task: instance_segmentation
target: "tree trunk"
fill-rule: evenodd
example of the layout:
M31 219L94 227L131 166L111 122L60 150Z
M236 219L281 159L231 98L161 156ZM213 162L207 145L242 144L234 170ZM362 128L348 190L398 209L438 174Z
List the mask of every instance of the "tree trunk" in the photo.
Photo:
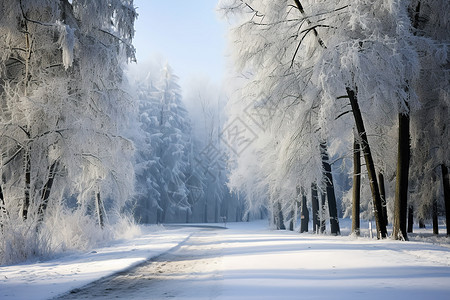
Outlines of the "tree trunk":
M204 208L203 221L204 223L208 223L208 200L206 196L204 197L205 201Z
M161 224L161 210L158 206L156 213L156 224L159 224L157 225Z
M354 144L353 163L354 170L353 177L353 192L352 197L353 195L352 212L352 231L356 236L360 236L360 196L361 174L360 148L359 142L355 136Z
M2 189L0 184L0 230L3 230L3 222L4 218L10 217L9 216L9 214L6 208L6 204L4 200L3 190Z
M30 204L30 199L31 179L31 162L30 153L28 149L25 149L24 159L25 179L25 180L24 201L22 207L22 217L25 221L26 220L28 216L28 211Z
M280 229L279 216L278 212L278 208L277 204L273 204L273 215L272 213L273 224L274 224L276 229L278 230Z
M104 217L103 204L100 196L100 192L97 192L96 195L96 208L97 212L98 222L101 228L105 227L104 226Z
M409 116L405 114L399 114L399 125L398 132L399 136L398 143L398 153L396 186L394 206L393 238L399 240L408 240L406 227L407 225L407 212L408 204L407 206L408 188L408 178L410 154L409 120Z
M215 207L214 222L217 223L219 222L219 197L216 196L215 203Z
M425 219L420 218L418 222L419 224L419 228L426 228L426 226L424 220Z
M300 233L307 232L308 232L309 218L309 212L307 206L307 199L306 195L304 191L302 191L301 211L301 220Z
M186 209L186 217L185 221L186 223L190 223L190 216L192 213L192 208L193 210L192 204L190 208L191 209Z
M294 217L295 213L293 209L291 209L290 216L290 222L289 229L290 231L294 231Z
M387 232L386 225L382 216L382 207L381 198L378 185L375 167L363 121L361 113L355 92L347 86L346 91L352 108L352 112L355 120L355 124L357 129L365 161L372 194L374 213L377 229L377 238L386 238Z
M408 218L407 233L412 233L413 231L413 221L414 209L412 205L411 204L408 208Z
M44 214L47 208L50 194L54 180L56 171L59 163L57 160L53 162L49 168L47 181L44 186L43 189L41 197L41 202L39 206L38 213L38 222L42 222L44 218Z
M5 209L6 205L5 204L4 198L3 191L1 184L0 185L0 206L2 210Z
M382 172L379 172L378 174L379 182L379 186L380 194L382 205L382 214L384 221L385 224L387 227L388 223L387 207L386 196L384 180L384 176Z
M281 204L280 202L277 202L276 208L277 206L276 217L276 226L278 230L285 230L286 228L284 224L284 219L282 211Z
M312 210L313 228L313 232L318 233L319 231L320 224L319 217L319 206L317 185L318 184L314 183L311 185L312 205Z
M320 225L320 233L324 233L326 230L326 220L325 216L326 204L326 197L325 193L322 193L321 196L321 215L320 220L321 224Z
M447 236L450 236L450 178L448 168L446 165L442 164L441 165L442 178L444 190L444 198L446 217L446 224Z
M433 230L433 234L437 235L439 234L438 219L438 209L437 200L435 197L433 200L432 210L432 214Z
M331 170L331 166L329 163L329 158L327 150L326 142L320 143L322 158L322 162L324 173L326 184L326 191L327 195L329 212L330 216L330 226L331 234L335 235L339 235L340 233L339 223L337 211L337 207L335 194L332 174Z

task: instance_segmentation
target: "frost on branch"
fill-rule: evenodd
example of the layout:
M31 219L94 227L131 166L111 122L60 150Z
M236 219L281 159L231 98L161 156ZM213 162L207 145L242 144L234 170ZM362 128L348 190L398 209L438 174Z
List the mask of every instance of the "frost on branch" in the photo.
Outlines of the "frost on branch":
M120 212L133 193L134 172L131 162L133 146L124 133L133 105L126 86L122 68L128 57L121 48L122 40L132 41L127 31L133 27L134 16L131 12L121 17L123 23L112 25L111 20L126 6L117 5L110 10L106 9L110 1L90 1L23 0L0 2L0 9L5 12L5 18L0 19L0 72L0 101L2 108L0 115L0 171L2 196L0 222L0 240L7 242L0 244L0 263L26 259L33 255L45 255L71 248L90 247L99 240L113 237L112 226L122 218ZM87 18L81 21L83 14L88 12L93 19L102 20L100 27L92 27ZM15 246L16 256L7 249L12 242ZM54 234L55 223L60 230L68 229L61 234ZM132 7L132 1L126 1L128 8ZM118 36L112 36L107 32L116 32ZM80 243L80 237L88 243ZM97 4L103 5L97 11Z
M396 131L399 114L411 114L413 156L423 151L429 155L425 160L435 162L424 165L448 165L448 93L448 61L443 61L448 55L448 1L417 0L413 1L352 1L346 0L322 1L224 0L219 3L223 13L233 25L230 31L230 51L240 85L230 101L231 116L240 118L250 127L261 128L257 139L249 148L258 159L255 164L245 153L236 158L237 163L232 165L230 185L246 194L249 208L258 206L263 198L270 199L265 204L269 210L279 207L286 218L295 207L295 189L299 187L309 191L312 183L320 184L321 161L317 157L317 143L327 140L335 174L338 166L342 165L343 180L335 183L342 185L344 194L351 184L345 178L349 168L348 157L352 156L352 129L355 124L346 94L346 87L357 93L359 105L377 170L383 171L385 178L395 178L396 148L399 142ZM423 173L424 161L418 157L415 161L417 165L416 174ZM431 167L426 167L427 176L435 172ZM333 147L337 140L340 147ZM420 181L420 174L415 180Z
M62 51L62 58L63 64L66 70L72 65L74 57L75 35L75 29L59 21L56 22L60 33L60 36L58 42Z

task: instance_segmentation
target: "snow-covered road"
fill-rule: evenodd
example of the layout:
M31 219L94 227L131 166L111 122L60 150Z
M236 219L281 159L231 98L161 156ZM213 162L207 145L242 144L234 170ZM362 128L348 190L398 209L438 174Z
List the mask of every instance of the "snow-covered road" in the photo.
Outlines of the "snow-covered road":
M92 283L81 289L76 289L57 299L145 299L165 299L169 298L178 299L213 299L220 295L219 291L221 275L221 247L216 242L221 229L202 229L192 235L177 247L132 269Z
M132 240L120 242L74 258L61 258L41 263L0 267L0 299L13 300L48 299L60 294L59 299L215 299L221 300L306 299L384 299L409 299L450 299L450 256L449 239L442 236L433 238L435 242L439 240L443 245L415 241L405 242L343 236L332 236L268 230L266 221L245 223L231 223L228 230L189 228L181 228L148 233ZM348 232L346 222L342 220L341 229ZM115 269L123 273L108 277ZM96 279L101 279L88 286L83 285ZM149 262L141 263L152 257ZM107 274L100 270L109 270ZM66 292L75 289L73 293Z

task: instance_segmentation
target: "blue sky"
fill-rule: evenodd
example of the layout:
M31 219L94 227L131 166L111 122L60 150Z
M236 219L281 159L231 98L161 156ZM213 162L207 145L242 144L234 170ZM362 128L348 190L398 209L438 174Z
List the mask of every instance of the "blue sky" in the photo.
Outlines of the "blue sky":
M169 63L180 78L180 84L183 89L191 77L208 77L213 82L219 84L223 76L224 68L225 38L225 22L219 19L216 9L217 1L213 0L175 0L171 1L161 0L135 0L134 4L137 8L139 16L135 24L136 32L134 42L138 64L156 55L162 55Z

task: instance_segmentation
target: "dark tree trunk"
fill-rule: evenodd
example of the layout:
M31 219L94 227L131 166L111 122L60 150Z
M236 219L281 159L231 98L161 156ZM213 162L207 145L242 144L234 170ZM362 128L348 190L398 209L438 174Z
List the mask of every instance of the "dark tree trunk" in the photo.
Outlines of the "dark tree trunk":
M321 196L321 211L320 224L320 233L324 233L326 230L326 220L325 216L326 202L326 197L325 193L322 193Z
M312 213L313 227L313 231L318 234L320 225L319 216L319 203L317 185L316 183L313 183L311 187L312 203Z
M3 190L0 184L0 206L3 210L6 207L4 199Z
M412 205L411 204L408 208L408 220L407 233L412 233L413 231L413 221L414 209Z
M424 220L421 218L420 217L418 224L419 222L419 228L426 228L426 226Z
M41 202L39 206L38 213L38 222L42 222L44 218L44 214L47 208L50 195L56 173L57 168L59 163L58 161L54 161L50 166L49 168L47 181L44 186L41 197Z
M368 141L367 134L365 130L363 121L361 113L355 92L351 89L347 87L347 94L351 105L357 131L360 138L360 145L361 145L365 161L372 194L374 211L374 215L376 223L377 229L377 238L386 238L387 234L386 225L382 216L382 207L381 198L379 190L375 166Z
M6 204L4 200L3 190L2 189L0 184L0 230L4 229L3 228L3 222L4 218L10 217L9 216L9 214L6 208Z
M307 232L308 232L309 216L309 212L307 206L307 198L304 191L302 192L301 211L301 220L300 233Z
M337 207L335 194L332 174L331 170L331 166L329 163L329 158L327 150L326 142L320 144L321 150L322 162L324 173L326 184L326 190L328 202L328 206L330 217L330 226L331 234L336 235L340 235L339 221L337 211Z
M24 200L22 208L22 216L24 220L26 220L28 216L28 211L30 204L30 199L31 179L31 161L30 154L28 150L25 150L24 158L25 178L25 183Z
M437 199L435 198L433 199L432 212L432 216L433 230L433 234L437 235L439 234L438 219L438 210Z
M355 136L353 151L354 151L353 162L354 171L353 174L353 192L352 197L353 195L352 212L352 231L356 236L360 236L360 196L361 174L360 148L359 142Z
M100 196L100 192L97 192L96 195L96 206L98 221L101 228L105 227L104 226L104 213L102 200Z
M293 209L292 209L290 213L290 222L289 229L290 231L294 231L294 219L295 213Z
M310 26L311 24L311 22L305 13L304 9L301 3L300 4L300 0L294 0L294 2L296 5L298 9L304 18L308 26ZM326 48L326 47L323 41L319 36L317 29L313 26L311 26L312 30L311 30L314 35L315 36L318 43L322 48Z
M386 197L385 187L384 180L384 176L382 172L380 172L378 173L379 183L380 194L382 205L382 215L384 219L384 222L387 227L388 224L387 206Z
M446 217L446 224L447 236L450 236L450 178L448 168L446 165L442 164L441 165L442 178L444 190L444 198Z
M399 114L399 123L398 134L399 132L398 149L397 174L394 207L393 238L399 240L408 240L407 233L407 212L408 204L407 206L408 188L408 178L410 155L409 119L409 116L405 114Z

